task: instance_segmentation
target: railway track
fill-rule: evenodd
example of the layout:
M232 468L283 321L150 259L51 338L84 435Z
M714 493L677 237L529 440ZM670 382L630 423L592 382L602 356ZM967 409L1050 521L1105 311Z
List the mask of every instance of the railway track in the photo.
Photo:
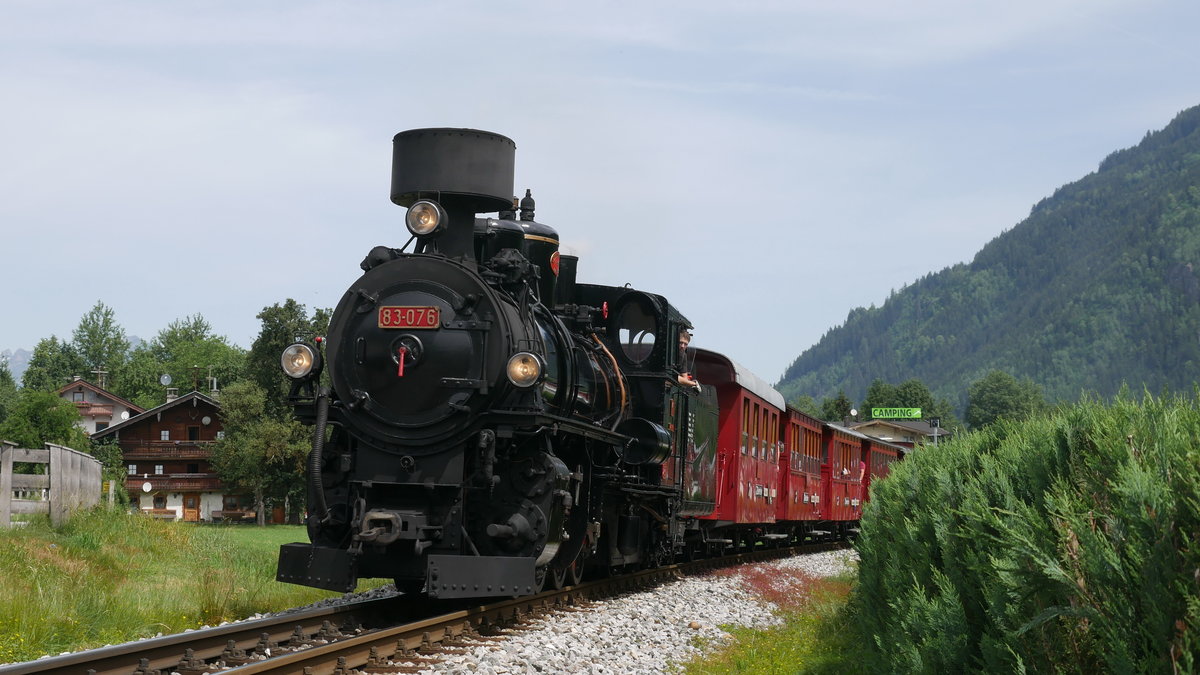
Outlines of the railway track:
M765 560L844 547L840 542L770 549L672 565L584 583L531 596L478 605L476 601L431 601L422 597L404 601L395 596L291 613L1 667L0 675L49 674L145 675L176 672L185 675L216 672L243 673L299 673L328 674L413 672L416 668L391 665L391 660L410 661L462 638L491 634L551 610L650 587L689 574Z

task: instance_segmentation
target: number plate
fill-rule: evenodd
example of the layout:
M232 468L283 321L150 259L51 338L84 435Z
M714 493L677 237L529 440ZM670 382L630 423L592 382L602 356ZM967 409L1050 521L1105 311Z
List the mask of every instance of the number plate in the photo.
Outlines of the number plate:
M440 327L440 308L435 306L383 306L378 309L378 327L385 329L436 329Z

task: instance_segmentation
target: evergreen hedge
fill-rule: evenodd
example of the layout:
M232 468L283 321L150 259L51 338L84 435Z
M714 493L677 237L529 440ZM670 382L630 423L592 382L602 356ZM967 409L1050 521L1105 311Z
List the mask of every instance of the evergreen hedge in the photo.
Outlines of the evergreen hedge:
M951 443L920 449L898 464L889 478L875 483L856 546L862 559L853 605L857 628L864 632L868 670L880 672L1196 672L1200 667L1200 444L1200 406L1196 398L1145 398L1140 402L1121 396L1111 406L1092 401L1021 423L1001 422Z

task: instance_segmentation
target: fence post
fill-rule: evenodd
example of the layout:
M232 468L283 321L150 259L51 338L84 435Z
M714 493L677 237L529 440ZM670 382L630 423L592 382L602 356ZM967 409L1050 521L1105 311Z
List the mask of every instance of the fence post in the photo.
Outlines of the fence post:
M63 523L67 512L64 502L64 478L66 468L63 464L63 458L62 447L47 442L45 446L49 451L49 460L47 472L50 484L49 493L49 503L51 524L56 527Z
M0 441L0 527L6 528L11 526L12 473L13 469L12 449L16 446L6 441Z

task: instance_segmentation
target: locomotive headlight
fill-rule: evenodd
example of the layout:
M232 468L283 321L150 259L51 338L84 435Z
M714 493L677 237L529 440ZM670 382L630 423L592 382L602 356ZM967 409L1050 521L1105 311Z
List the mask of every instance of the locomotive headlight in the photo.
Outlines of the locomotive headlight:
M507 376L514 386L525 388L533 385L540 380L545 369L542 360L538 355L528 352L520 352L510 358L507 365Z
M309 376L320 369L320 355L312 346L302 343L295 343L286 348L282 354L281 363L284 372L293 379L301 379Z
M444 228L448 217L445 211L438 203L427 200L420 200L410 206L405 217L405 222L408 229L412 234L421 237L433 234Z

